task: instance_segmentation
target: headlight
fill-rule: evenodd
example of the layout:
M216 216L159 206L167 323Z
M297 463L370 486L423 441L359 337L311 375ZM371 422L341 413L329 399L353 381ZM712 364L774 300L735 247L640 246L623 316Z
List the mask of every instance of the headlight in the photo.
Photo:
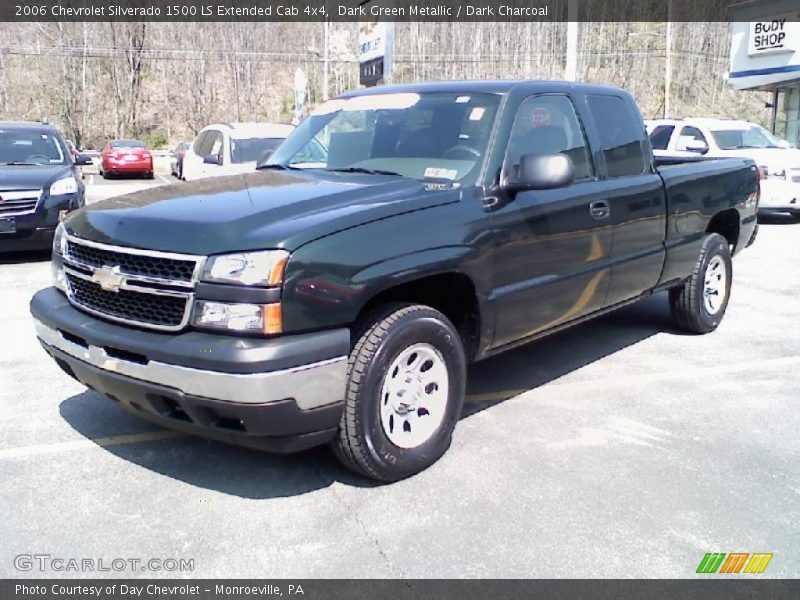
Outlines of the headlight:
M53 252L62 255L62 256L66 254L66 247L67 239L65 230L63 222L59 222L55 230L53 240L53 246L52 248Z
M77 193L78 189L78 185L74 176L69 175L54 182L50 187L49 195L53 196Z
M196 327L239 332L248 332L266 334L276 334L282 331L281 315L281 307L279 303L263 305L226 303L200 300L195 302L192 322Z
M762 166L761 169L764 178L777 178L784 179L786 175L785 168L770 167L766 166Z
M203 281L229 284L255 286L273 286L280 285L283 281L284 269L289 256L288 251L278 250L234 254L211 257L207 261L201 277Z

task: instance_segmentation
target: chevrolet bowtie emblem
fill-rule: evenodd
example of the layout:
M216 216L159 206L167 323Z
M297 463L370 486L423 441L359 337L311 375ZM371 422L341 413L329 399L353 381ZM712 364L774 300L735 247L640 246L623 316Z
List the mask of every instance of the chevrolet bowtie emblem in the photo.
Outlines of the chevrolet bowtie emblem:
M126 281L125 277L121 274L119 266L103 266L95 271L92 276L92 280L99 285L104 290L117 293Z

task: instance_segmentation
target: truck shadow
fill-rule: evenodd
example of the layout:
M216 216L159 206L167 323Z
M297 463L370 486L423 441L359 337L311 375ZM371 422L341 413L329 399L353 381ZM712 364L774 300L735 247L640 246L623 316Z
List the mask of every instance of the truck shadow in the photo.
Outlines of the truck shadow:
M95 392L87 391L62 401L59 413L75 430L116 456L144 468L194 486L251 499L267 499L300 495L327 487L335 482L361 487L372 487L379 485L352 474L339 465L325 447L293 455L273 455L190 436L161 434L165 431L142 421ZM477 364L470 369L467 399L462 415L465 420L509 398L538 387L661 332L677 333L673 327L663 293L612 314ZM123 436L140 435L140 443L128 443Z

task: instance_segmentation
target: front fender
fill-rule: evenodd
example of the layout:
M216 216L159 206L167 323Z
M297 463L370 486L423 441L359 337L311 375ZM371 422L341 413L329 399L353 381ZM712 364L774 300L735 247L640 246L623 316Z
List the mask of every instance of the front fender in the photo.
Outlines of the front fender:
M479 224L463 215L464 205L457 203L370 223L314 241L296 250L287 264L283 295L283 328L286 333L350 325L365 305L378 294L396 286L429 276L444 273L459 273L471 278L479 295L488 288L489 283L480 277L491 272L484 264L489 255L474 235Z

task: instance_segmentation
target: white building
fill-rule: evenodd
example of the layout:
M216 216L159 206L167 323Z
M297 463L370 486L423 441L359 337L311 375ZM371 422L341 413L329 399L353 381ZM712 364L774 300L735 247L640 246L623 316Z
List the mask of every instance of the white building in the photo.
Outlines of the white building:
M773 92L772 128L777 135L800 147L800 6L797 0L750 0L731 6L732 30L732 40L728 81L734 88L741 90L763 90Z

